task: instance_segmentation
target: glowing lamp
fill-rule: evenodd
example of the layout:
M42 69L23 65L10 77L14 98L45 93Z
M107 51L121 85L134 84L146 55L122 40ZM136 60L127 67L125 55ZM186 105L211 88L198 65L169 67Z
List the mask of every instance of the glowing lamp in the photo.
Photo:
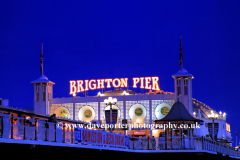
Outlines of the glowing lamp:
M106 105L110 105L110 124L112 124L112 105L115 105L117 101L117 99L115 98L109 97L109 98L104 100L104 102ZM111 127L111 131L112 133L112 129Z
M196 112L193 112L193 115L196 116Z
M108 103L108 99L105 99L104 102L105 103L107 104Z
M114 103L118 102L117 101L117 99L115 98L111 101Z
M215 115L212 109L211 111L211 114L208 114L208 117L211 121L212 119L212 127L214 131L214 120L217 119L218 119L218 114L216 113ZM212 140L214 140L214 132L212 132Z
M138 119L135 121L139 124L140 123L140 119Z
M112 103L113 101L112 97L109 97L108 100L109 103Z
M225 111L223 114L223 117L227 116L226 115Z

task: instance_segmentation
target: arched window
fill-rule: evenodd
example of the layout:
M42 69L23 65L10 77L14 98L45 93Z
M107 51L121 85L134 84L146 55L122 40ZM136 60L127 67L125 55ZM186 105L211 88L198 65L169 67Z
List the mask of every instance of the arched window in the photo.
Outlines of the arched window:
M46 93L44 91L42 94L42 100L45 101L46 99Z
M36 101L39 101L39 93L37 91L36 96Z
M186 85L184 88L184 95L188 95L188 87Z
M177 95L181 95L181 87L179 85L177 88Z

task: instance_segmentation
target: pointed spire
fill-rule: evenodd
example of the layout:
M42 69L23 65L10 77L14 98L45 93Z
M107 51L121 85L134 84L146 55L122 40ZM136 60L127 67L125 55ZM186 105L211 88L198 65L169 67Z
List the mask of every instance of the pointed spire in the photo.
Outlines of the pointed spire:
M183 69L183 58L182 45L182 33L180 33L180 53L179 64L181 65L181 69Z
M43 76L43 42L41 42L41 47L40 60L40 66L41 76Z

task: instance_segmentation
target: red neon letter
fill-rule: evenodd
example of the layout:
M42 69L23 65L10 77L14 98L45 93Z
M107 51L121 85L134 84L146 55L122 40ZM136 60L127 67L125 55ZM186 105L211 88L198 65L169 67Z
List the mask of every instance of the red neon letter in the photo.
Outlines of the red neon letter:
M144 88L144 77L139 78L141 79L141 84L140 88Z
M121 81L121 87L128 87L128 78L122 78L120 79Z
M111 81L112 83L112 79L105 79L105 82L107 82L107 88L111 88L110 83Z
M118 88L116 87L120 87L121 83L119 79L117 78L115 78L112 83L113 85L113 87ZM114 82L118 81L118 85L116 85L116 83Z
M139 78L133 78L133 88L137 88L136 84L139 82Z
M97 84L97 89L105 88L104 83L104 79L99 79L97 80L98 86ZM101 87L100 88L100 86L101 86Z
M77 92L83 92L84 90L82 84L83 86L83 80L78 80L77 83L77 89L78 87Z
M88 82L90 81L86 80L85 81L85 91L89 90L88 87Z
M96 80L95 79L89 81L89 88L92 90L96 89ZM94 84L91 83L94 82ZM93 85L91 86L91 84ZM93 86L93 87L92 86Z
M149 85L150 81L151 81L151 77L145 77L145 89L151 89L151 85Z
M152 89L155 90L160 90L159 85L158 87L158 82L159 78L157 77L152 77Z
M76 81L70 81L70 93L68 94L74 94L76 92L76 88L75 84L76 86Z

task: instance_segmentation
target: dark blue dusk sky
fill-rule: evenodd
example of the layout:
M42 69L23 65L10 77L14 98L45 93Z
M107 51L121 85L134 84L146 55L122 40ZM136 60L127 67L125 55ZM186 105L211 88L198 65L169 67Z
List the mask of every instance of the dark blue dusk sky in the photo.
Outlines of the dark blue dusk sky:
M83 80L88 79L137 77L158 76L160 80L160 87L165 91L174 92L174 83L172 75L180 70L179 59L179 37L182 32L183 58L183 67L194 75L193 86L193 97L206 104L217 111L227 112L227 121L231 126L232 136L235 143L235 129L240 128L239 119L239 110L240 85L239 81L240 65L239 61L240 57L240 1L236 0L228 1L163 1L159 0L151 1L104 1L90 0L68 1L6 1L0 1L0 84L0 98L9 99L10 106L21 108L33 108L33 87L30 81L40 78L40 52L41 42L43 42L44 73L51 81L55 82L53 93L53 97L69 97L69 80ZM92 95L97 94L98 90L88 92Z

